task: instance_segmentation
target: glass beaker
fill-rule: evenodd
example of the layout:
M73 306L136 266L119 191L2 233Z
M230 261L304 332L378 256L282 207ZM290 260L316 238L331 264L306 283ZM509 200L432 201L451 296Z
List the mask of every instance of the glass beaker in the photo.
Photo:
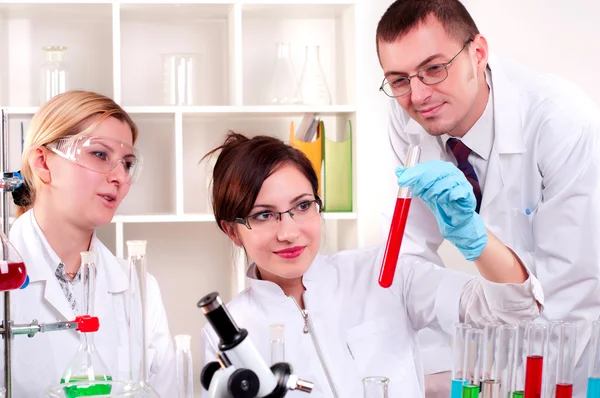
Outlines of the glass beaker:
M162 54L163 76L163 98L165 105L199 105L200 87L200 66L201 58L200 54L193 53L185 54Z
M80 344L76 353L73 359L67 367L60 381L61 384L70 383L76 383L82 381L90 381L96 383L83 385L74 385L67 387L63 387L65 395L68 398L109 394L112 386L101 382L113 380L106 366L96 351L93 340L94 334L80 331ZM81 268L81 310L79 315L94 315L94 302L96 283L96 277L95 254L90 251L85 251L80 253L82 261Z
M64 62L64 55L67 47L63 46L45 46L41 48L45 51L45 56L46 62L41 66L40 73L40 106L56 95L66 92L68 89L68 72Z
M3 291L19 289L27 281L27 274L25 265L21 257L14 247L9 241L6 235L0 230L1 251L0 270L0 291Z
M300 91L302 98L302 102L307 105L331 105L332 101L326 79L320 61L319 50L319 46L306 46L306 58L300 82Z
M178 393L178 398L193 398L193 369L192 356L190 347L191 337L190 335L177 335L174 337L176 345L176 366Z
M146 262L146 248L147 242L143 240L130 240L126 242L128 250L129 276L129 284L127 300L129 304L128 317L130 374L128 381L139 387L144 397L159 397L159 395L149 382L148 373L149 368L147 355L149 345L147 327L147 290L148 276ZM138 357L136 347L140 346L140 354Z
M362 378L363 386L363 390L364 398L388 398L388 390L389 380L387 377L373 376Z
M270 335L271 365L277 364L275 363L285 362L285 325L281 324L273 324L269 325Z
M290 56L290 43L277 43L277 59L271 75L271 81L267 87L266 96L266 102L270 105L289 105L298 104L302 102L297 79Z

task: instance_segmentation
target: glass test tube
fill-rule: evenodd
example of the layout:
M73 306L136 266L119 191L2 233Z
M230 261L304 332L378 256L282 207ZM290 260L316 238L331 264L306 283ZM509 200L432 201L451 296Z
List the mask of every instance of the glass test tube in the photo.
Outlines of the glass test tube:
M558 361L559 344L563 321L561 320L550 320L548 327L547 341L546 346L543 368L543 372L542 383L544 391L544 398L555 398L556 392L556 381Z
M271 364L272 365L278 363L285 362L285 325L281 324L274 324L270 325L269 324L270 334Z
M556 375L556 398L572 398L573 392L574 371L575 365L577 330L577 325L573 323L563 323L560 328L561 332L560 334L558 356Z
M600 320L593 322L591 341L591 348L590 352L588 373L587 394L586 398L600 398Z
M525 376L526 372L525 368L526 356L526 332L527 328L533 321L521 321L516 330L514 358L512 366L512 379L510 391L512 394L512 398L524 398L525 382Z
M396 267L400 252L402 239L403 237L409 211L412 196L410 188L406 187L400 187L398 191L397 198L386 245L379 277L379 282L380 286L387 288L391 286L393 282ZM421 149L420 145L410 145L408 149L405 167L411 167L418 163L420 157Z
M466 382L466 377L464 367L465 346L466 340L466 334L467 330L471 329L471 325L460 323L455 325L455 332L453 342L453 363L451 389L451 398L462 398L462 389Z
M483 398L494 398L499 397L500 391L500 379L496 371L497 367L496 348L498 332L499 327L495 324L487 324L483 330L482 343L482 392Z
M544 352L546 343L547 327L540 324L532 323L527 326L526 333L527 350L526 351L526 366L525 381L524 398L541 398Z
M491 397L492 398L500 397L502 398L509 397L513 375L513 366L515 355L515 347L516 343L517 327L512 325L502 325L497 327L497 331L496 342L494 352L494 361L490 377L491 379L498 380L500 384L499 394ZM484 382L484 392L485 390L485 380Z
M389 379L385 377L374 377L366 377L362 379L363 385L363 390L364 398L388 398L388 391Z
M480 389L482 357L481 356L481 347L483 331L479 329L474 329L472 328L467 330L466 336L465 347L464 368L467 381L463 388L462 398L479 398Z

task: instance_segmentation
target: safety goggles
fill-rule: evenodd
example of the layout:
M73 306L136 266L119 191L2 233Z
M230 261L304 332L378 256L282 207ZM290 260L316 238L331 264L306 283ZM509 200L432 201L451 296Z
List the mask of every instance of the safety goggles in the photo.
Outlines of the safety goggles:
M82 136L80 137L73 136L62 138L46 145L49 150L70 161L90 170L105 174L112 172L117 166L121 165L128 177L127 182L130 184L134 182L140 170L141 162L138 150L132 146L119 140L104 137Z

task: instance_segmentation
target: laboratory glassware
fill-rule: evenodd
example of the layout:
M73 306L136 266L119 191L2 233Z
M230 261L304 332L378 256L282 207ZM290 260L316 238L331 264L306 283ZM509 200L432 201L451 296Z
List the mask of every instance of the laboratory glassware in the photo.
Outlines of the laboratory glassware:
M0 291L5 291L18 289L23 286L27 279L26 267L21 257L4 233L0 230L0 236L2 255L0 262Z
M192 356L190 347L191 339L191 335L177 335L174 337L176 345L176 367L178 391L178 398L193 398L193 369Z
M270 343L271 361L271 365L274 365L276 363L285 362L285 325L281 324L273 324L269 325L270 335Z
M107 367L104 363L96 350L94 343L94 332L80 332L80 344L74 357L66 369L60 381L61 384L70 383L76 383L80 381L96 382L84 386L80 385L72 385L64 388L66 397L70 398L88 396L103 395L111 393L111 385L102 383L104 381L110 381L112 378ZM93 316L95 309L95 301L96 279L97 271L95 263L95 254L91 251L85 251L81 253L80 289L81 293L79 297L80 303L80 315L86 315Z
M542 378L543 372L544 350L546 343L547 331L547 327L541 324L531 323L526 327L526 364L525 379L524 398L540 398L542 390Z
M299 85L290 56L290 43L277 43L277 57L266 92L266 102L270 105L291 105L298 104L302 102Z
M512 365L512 378L510 391L512 394L512 398L524 398L525 380L525 366L526 342L527 344L526 335L526 331L529 325L533 322L528 320L526 321L521 321L518 325L516 332L514 358Z
M464 365L466 337L466 333L471 327L469 324L459 323L455 325L455 331L453 341L453 362L451 388L451 398L462 398L462 387L467 383Z
M483 330L482 339L482 362L481 360L482 378L481 391L483 398L495 398L499 396L501 384L499 375L497 373L498 368L497 357L498 332L499 328L497 324L487 324Z
M165 105L200 105L200 94L201 90L200 83L200 73L201 55L196 53L183 53L179 54L162 54L163 78L163 99Z
M381 267L379 278L379 285L387 289L392 285L399 255L412 197L411 191L409 187L400 187L398 191L395 207ZM419 145L410 145L408 149L405 167L411 167L418 163L420 158L421 148Z
M306 57L300 81L300 92L302 99L302 103L308 105L331 105L332 101L328 86L320 60L319 50L319 46L306 46Z
M556 398L572 398L573 392L574 370L575 366L576 350L577 325L573 323L562 323L560 327L560 335L558 347L558 358L556 372Z
M587 394L585 398L600 398L600 320L593 322L592 328L591 345L588 369Z
M64 62L64 57L67 47L63 46L45 46L41 48L45 51L45 58L46 62L40 67L40 106L56 95L66 92L68 90L69 80L69 74L66 66Z
M543 397L555 398L556 392L556 383L558 363L559 345L563 321L561 320L550 320L548 326L544 361L543 366L543 371L542 384L544 392Z
M463 386L462 398L478 398L480 392L481 370L482 359L481 354L481 347L483 332L481 329L477 329L471 328L466 331L465 349L465 353L463 369L465 370L466 382Z
M130 376L128 381L140 388L142 396L151 398L152 397L160 397L149 381L148 373L149 369L148 359L147 355L149 346L148 337L147 316L148 304L147 297L148 277L146 261L146 250L147 242L143 240L128 240L126 243L128 250L129 276L128 300L129 306L128 317ZM140 346L139 355L136 348Z
M387 377L371 376L362 379L363 385L363 398L388 398L388 392L389 380Z

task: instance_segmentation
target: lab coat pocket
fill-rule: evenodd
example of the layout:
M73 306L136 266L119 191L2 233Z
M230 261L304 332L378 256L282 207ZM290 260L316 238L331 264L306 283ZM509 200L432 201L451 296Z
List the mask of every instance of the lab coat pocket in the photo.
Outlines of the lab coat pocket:
M533 219L538 210L536 209L528 214L517 208L512 209L515 234L515 245L518 252L520 249L532 253L535 249L535 241L533 227Z
M409 350L402 344L407 340L399 323L395 320L385 317L379 317L365 322L348 330L346 334L347 345L361 377L374 376L384 376L390 378L390 384L403 383L407 378L407 373L412 365L412 357Z

